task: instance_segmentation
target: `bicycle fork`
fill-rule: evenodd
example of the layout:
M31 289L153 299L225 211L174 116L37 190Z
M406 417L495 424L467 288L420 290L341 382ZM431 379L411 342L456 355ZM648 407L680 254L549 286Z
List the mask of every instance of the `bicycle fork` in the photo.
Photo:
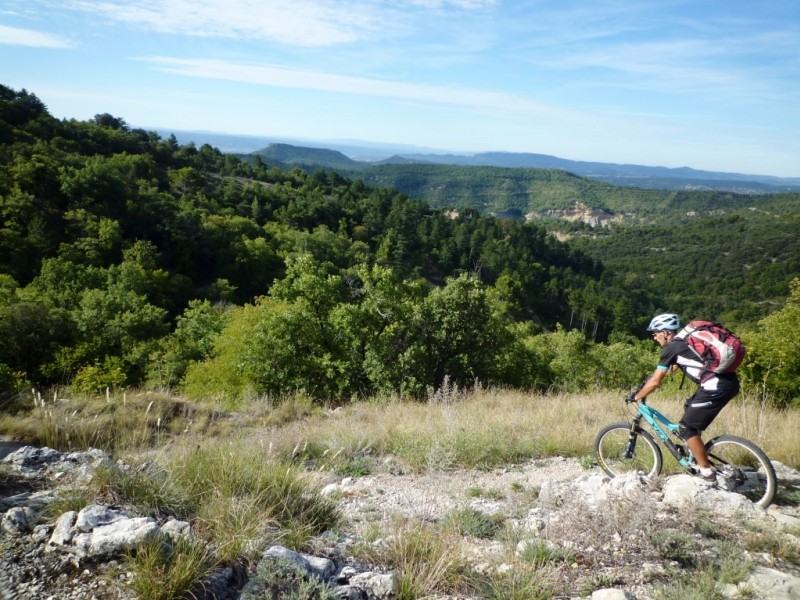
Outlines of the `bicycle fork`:
M622 458L629 459L635 457L635 448L638 435L639 424L643 415L639 414L632 418L628 441Z

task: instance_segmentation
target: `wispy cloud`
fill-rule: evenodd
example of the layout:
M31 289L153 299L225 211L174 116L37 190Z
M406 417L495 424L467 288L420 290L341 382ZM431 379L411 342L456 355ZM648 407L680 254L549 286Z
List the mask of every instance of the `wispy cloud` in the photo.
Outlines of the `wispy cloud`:
M449 10L475 10L493 6L498 0L246 0L108 0L104 1L74 0L66 6L85 12L97 14L108 20L150 30L181 35L271 41L297 46L320 47L358 42L364 40L379 40L404 27L413 17L408 11L428 10L438 12Z
M285 88L302 89L347 94L380 97L403 101L421 102L498 112L535 113L543 117L566 117L569 111L533 101L527 98L506 93L486 91L465 87L426 85L332 74L309 70L303 70L271 65L244 64L212 59L184 59L160 56L142 58L162 71L185 76L198 77Z
M667 40L648 42L630 42L571 51L549 61L549 68L579 72L587 69L602 70L604 84L659 93L667 96L696 94L707 96L710 92L728 99L769 98L776 92L774 81L789 74L785 66L773 69L765 68L763 60L748 62L747 56L755 51L755 40L744 53L738 45L727 46L723 41L685 40ZM729 60L734 53L741 54L735 59ZM798 67L788 67L796 73Z
M97 2L77 0L68 4L71 8L100 15L109 20L159 32L183 35L228 38L262 39L303 46L323 46L354 41L374 30L378 25L373 3L362 0L335 2L327 0L184 0L112 0Z
M17 28L0 25L0 44L21 46L59 49L60 48L68 48L74 46L73 42L66 38L59 36L29 29Z
M499 3L499 0L408 0L407 4L432 10L453 8L465 10L472 10L481 9L494 6Z

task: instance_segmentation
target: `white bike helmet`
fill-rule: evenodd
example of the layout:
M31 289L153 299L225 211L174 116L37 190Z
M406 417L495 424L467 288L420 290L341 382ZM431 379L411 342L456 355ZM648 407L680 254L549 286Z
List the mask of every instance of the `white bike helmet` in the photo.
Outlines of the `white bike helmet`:
M647 329L649 331L662 331L666 330L671 331L677 331L680 327L680 323L677 315L666 313L655 316L651 321Z

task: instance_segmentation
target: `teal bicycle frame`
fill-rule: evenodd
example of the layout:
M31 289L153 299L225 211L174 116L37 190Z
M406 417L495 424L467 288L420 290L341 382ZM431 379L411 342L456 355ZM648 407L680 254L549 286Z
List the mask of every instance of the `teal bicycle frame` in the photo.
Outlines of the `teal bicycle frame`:
M670 471L683 469L687 474L696 474L697 465L696 458L689 450L685 441L681 436L682 425L673 422L657 410L647 405L644 400L638 401L631 400L630 396L625 399L628 418L624 421L609 424L598 432L594 445L599 464L605 473L612 477L633 473L649 477L662 475L664 448L673 456L678 464L670 467ZM773 465L768 456L754 443L738 436L722 434L717 436L705 443L706 454L715 476L713 484L726 491L741 494L763 509L770 505L777 490L778 482ZM631 402L636 402L636 411L627 408Z
M649 425L680 465L687 469L695 460L690 450L683 445L674 443L667 432L677 435L680 425L673 422L657 410L647 405L644 399L637 402L638 414L632 419L629 439L625 454L626 458L631 458L634 454L637 432L643 417ZM663 425L667 431L665 431L659 423Z

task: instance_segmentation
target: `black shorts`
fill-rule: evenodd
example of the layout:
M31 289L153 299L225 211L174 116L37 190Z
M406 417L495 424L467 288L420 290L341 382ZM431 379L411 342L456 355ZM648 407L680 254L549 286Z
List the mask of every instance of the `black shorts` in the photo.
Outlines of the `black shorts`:
M681 427L680 434L683 439L688 439L702 433L712 422L729 401L739 393L739 382L737 377L719 377L717 390L709 391L701 387L690 397L686 400L684 414L680 422Z

